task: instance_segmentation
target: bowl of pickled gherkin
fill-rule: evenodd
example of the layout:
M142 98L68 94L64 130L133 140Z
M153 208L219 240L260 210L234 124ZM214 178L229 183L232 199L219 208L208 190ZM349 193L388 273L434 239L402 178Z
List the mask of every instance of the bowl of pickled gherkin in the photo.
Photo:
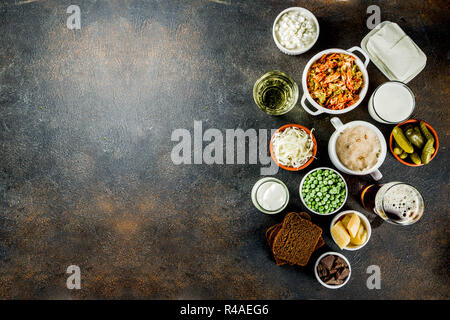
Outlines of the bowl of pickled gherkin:
M389 142L391 152L398 161L405 165L414 167L426 165L436 156L439 146L439 140L436 132L429 124L422 120L410 119L399 124L392 130Z

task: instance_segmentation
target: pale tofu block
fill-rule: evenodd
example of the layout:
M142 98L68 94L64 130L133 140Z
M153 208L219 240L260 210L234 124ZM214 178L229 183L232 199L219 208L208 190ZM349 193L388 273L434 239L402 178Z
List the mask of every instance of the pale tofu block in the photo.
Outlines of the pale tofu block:
M347 231L345 227L343 226L342 221L338 221L331 229L331 233L333 237L340 249L342 249L346 247L350 242L350 236Z
M351 215L350 214L346 214L341 221L342 221L343 226L344 226L346 229L349 221L350 221L351 217Z
M417 67L422 65L426 63L426 58L422 55L420 53L419 49L412 40L412 39L407 36L405 36L392 47L386 54L379 57L382 62L388 67L394 76L398 79L402 81L406 80L409 77L417 70Z
M351 216L350 220L347 225L347 227L346 227L351 237L356 237L359 228L361 223L359 216L355 213Z
M363 224L364 223L361 223L356 236L355 237L351 237L350 243L353 245L358 246L363 245L366 240L367 236L367 232Z
M368 51L371 56L375 56L389 71L394 77L400 81L405 81L416 72L420 68L426 64L426 57L413 41L412 39L408 37L400 27L394 23L389 23L385 25L369 39L366 46Z
M367 48L373 50L378 56L382 53L390 49L399 41L406 35L402 29L395 23L389 23L385 25L369 39L367 44Z

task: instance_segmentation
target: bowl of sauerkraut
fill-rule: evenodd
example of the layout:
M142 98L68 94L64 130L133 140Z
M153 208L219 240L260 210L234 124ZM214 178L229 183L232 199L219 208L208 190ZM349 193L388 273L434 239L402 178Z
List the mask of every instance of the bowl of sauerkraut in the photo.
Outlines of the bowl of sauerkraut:
M291 171L298 171L307 167L315 158L317 151L317 143L312 131L305 127L297 124L287 124L276 130L271 139L270 144L270 153L273 160L277 165L283 169Z

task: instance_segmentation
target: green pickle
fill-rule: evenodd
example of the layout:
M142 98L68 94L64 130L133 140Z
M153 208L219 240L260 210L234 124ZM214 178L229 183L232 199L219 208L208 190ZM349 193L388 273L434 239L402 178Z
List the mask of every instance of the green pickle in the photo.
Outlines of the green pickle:
M414 149L412 145L409 141L405 136L401 128L397 127L394 127L393 131L392 131L394 139L397 142L401 149L403 149L405 152L410 154L414 152Z
M403 150L399 147L394 147L394 153L398 155L402 154L403 152Z
M416 125L413 129L414 133L422 140L422 146L419 148L422 148L424 146L425 142L425 140L423 136L422 135L420 128L417 126Z
M425 143L424 139L420 132L420 130L418 127L414 127L410 125L405 128L405 134L410 143L414 145L416 147L420 149L422 149Z
M419 156L416 152L412 152L414 153L410 154L410 157L413 163L417 165L422 164L421 158Z
M394 148L393 150L395 154L399 155L403 153L403 151L395 140L394 141Z
M431 134L426 126L425 122L421 121L420 122L420 128L422 132L427 140L432 140L434 143L434 138L432 134Z
M402 159L406 159L408 157L408 153L407 153L404 151L398 156Z
M425 145L422 151L421 160L423 164L428 164L430 161L432 156L435 151L434 144L434 137L433 139L429 139Z

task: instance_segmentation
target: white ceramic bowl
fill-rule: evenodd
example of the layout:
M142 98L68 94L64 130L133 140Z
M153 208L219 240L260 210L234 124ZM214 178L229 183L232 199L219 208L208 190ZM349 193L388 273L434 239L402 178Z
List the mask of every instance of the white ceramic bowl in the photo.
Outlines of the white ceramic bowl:
M310 171L305 175L301 181L299 186L299 190L300 198L304 206L310 211L318 215L322 216L326 216L331 215L337 212L342 209L342 208L345 204L347 200L348 194L348 187L346 182L342 175L337 171L334 169L327 167L320 167ZM337 174L342 180L344 182L345 188L346 193L345 198L341 206L335 210L329 213L323 214L320 213L315 211L307 206L306 202L303 198L302 191L304 182L305 182L307 176L314 172L315 171L319 170L320 169L324 170L325 169L330 170Z
M370 60L366 53L359 47L355 46L347 50L339 49L328 49L320 52L313 56L306 65L302 75L302 79L303 95L301 99L301 105L309 114L314 115L318 115L323 113L334 114L340 114L348 112L356 108L363 100L367 92L369 84L369 79L367 70L367 66ZM307 84L307 75L310 68L313 63L317 60L324 55L330 53L342 53L347 54L354 57L357 65L363 74L364 84L360 92L359 96L359 100L352 105L344 109L340 110L333 110L323 107L316 102L311 96L308 89ZM358 51L364 56L366 60L363 63L359 57L351 52ZM315 111L311 110L306 104L306 100L317 110Z
M335 223L346 215L356 213L360 219L367 231L367 238L365 242L361 245L357 246L353 245L348 245L347 247L343 248L344 250L355 251L360 249L365 246L368 242L371 236L372 229L369 221L365 215L357 211L353 210L348 210L340 213L335 216L332 220L330 226L330 232L332 237L336 244L336 241L331 232L331 229Z
M314 14L308 10L304 8L300 7L291 7L282 11L276 18L273 25L272 32L274 41L279 50L284 53L290 55L298 55L303 53L307 51L313 47L317 40L319 36L320 30L318 21ZM278 21L282 15L290 11L299 11L313 21L316 27L316 36L309 46L300 49L294 50L288 49L282 46L277 38L275 31L275 27Z
M319 283L325 287L331 289L337 289L343 287L349 280L350 279L352 270L351 271L351 266L347 258L343 255L337 252L327 252L323 254L317 259L317 260L314 267L314 273ZM349 274L343 283L339 285L329 285L323 282L319 276L318 273L317 269L319 262L325 257L329 255L335 255L341 257L347 264L349 268Z
M329 157L334 166L339 170L345 173L352 175L365 175L370 174L374 180L378 181L382 178L382 174L378 169L383 163L385 159L387 152L387 145L384 137L380 130L375 126L368 122L364 121L353 121L343 124L339 118L334 117L329 120L336 129L329 139L328 147L328 151ZM336 141L340 133L347 128L351 127L357 125L361 125L366 127L374 131L377 135L379 139L381 146L381 154L375 166L367 170L363 171L353 171L344 166L339 159L336 152Z

